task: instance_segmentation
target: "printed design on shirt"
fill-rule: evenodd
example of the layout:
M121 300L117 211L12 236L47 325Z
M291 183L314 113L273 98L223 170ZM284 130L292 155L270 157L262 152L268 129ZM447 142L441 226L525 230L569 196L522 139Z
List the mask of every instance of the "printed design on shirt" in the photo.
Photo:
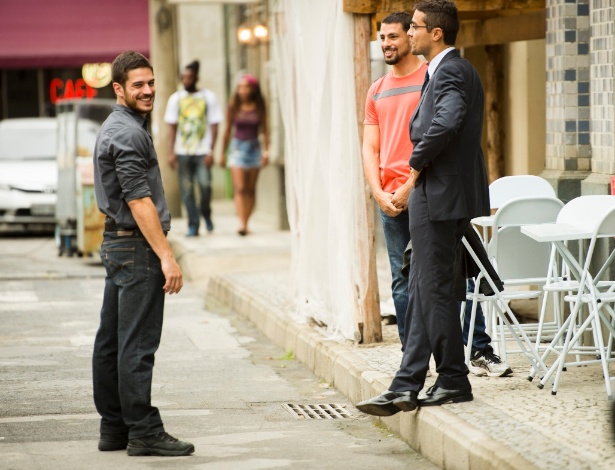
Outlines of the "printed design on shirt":
M206 117L207 105L205 100L199 97L195 97L190 94L180 99L179 105L178 132L182 145L188 155L195 153L202 139L204 138L206 130Z
M415 86L410 86L397 88L386 90L380 93L374 93L373 98L372 96L373 101L388 97L401 95L406 93L419 92L421 91L422 85L413 85Z

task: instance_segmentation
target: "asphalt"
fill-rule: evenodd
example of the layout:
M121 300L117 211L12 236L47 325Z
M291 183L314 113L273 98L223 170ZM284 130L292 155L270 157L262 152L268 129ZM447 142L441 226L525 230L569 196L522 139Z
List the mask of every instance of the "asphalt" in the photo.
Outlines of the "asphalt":
M509 354L508 361L515 373L508 378L470 377L475 397L474 402L421 409L387 418L376 418L434 464L446 469L611 469L615 458L615 443L611 430L611 403L607 398L601 371L598 365L569 368L561 382L557 395L553 396L548 388L541 390L527 380L528 361L519 354ZM401 355L396 326L383 324L384 342L368 346L331 339L324 330L314 325L300 324L293 320L289 277L291 258L291 233L273 229L255 215L252 224L252 233L246 237L238 237L232 204L228 200L214 204L215 232L192 238L185 237L185 220L174 220L169 239L186 277L206 293L206 300L225 303L239 314L251 319L271 340L308 366L317 375L334 386L355 403L385 391L398 367ZM385 253L378 253L379 288L384 307L388 305L390 276ZM436 374L433 370L426 387L434 383Z
M196 452L188 457L127 457L125 452L98 452L99 419L92 402L91 358L102 298L104 269L97 259L57 257L53 237L0 236L0 470L82 469L95 470L202 468L221 470L259 470L281 468L309 470L336 469L404 469L429 470L436 468L389 431L357 411L343 394L315 375L283 349L273 344L254 324L211 298L204 307L204 292L187 281L181 293L166 298L164 326L160 348L156 356L152 400L160 408L166 431L195 445ZM305 410L326 406L337 410L339 419L328 419L324 411L318 415L324 419L302 419L287 410Z

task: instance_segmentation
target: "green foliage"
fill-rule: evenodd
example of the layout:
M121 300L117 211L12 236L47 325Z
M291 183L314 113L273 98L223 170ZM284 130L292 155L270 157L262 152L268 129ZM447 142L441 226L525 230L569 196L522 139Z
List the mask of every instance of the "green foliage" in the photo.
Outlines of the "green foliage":
M289 360L287 361L293 360L295 359L294 354L292 350L289 350L283 355L277 358L279 360Z

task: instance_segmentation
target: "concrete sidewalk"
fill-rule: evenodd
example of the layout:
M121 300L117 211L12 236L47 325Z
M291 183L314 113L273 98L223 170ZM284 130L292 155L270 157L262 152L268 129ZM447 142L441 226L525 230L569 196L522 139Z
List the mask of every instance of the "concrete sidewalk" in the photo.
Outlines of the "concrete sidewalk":
M381 419L382 423L399 434L412 446L430 460L443 468L476 469L486 468L527 469L535 468L606 469L612 467L615 456L615 445L610 430L610 403L607 399L600 366L570 367L561 382L557 396L552 396L548 387L542 390L526 380L529 365L523 356L512 354L508 360L516 373L507 378L471 377L475 399L470 403L422 409ZM169 238L186 276L212 298L225 303L252 321L277 344L291 352L324 380L334 385L355 403L386 390L399 364L401 355L396 326L383 326L385 341L377 345L360 345L332 340L318 327L298 324L291 319L292 300L289 288L290 233L273 231L256 217L252 225L253 234L247 237L238 237L232 204L226 201L214 204L215 233L194 238L185 238L185 220L175 220ZM387 299L390 280L385 254L378 257L381 297ZM426 386L435 382L432 376Z

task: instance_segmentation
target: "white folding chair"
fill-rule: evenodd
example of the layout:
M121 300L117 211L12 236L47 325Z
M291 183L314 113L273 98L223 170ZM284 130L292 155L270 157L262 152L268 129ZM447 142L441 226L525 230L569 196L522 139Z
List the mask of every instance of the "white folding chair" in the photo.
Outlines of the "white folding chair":
M553 320L545 322L548 303L542 287L559 279L554 250L530 239L520 232L520 225L554 222L564 204L558 199L553 197L516 198L505 204L494 216L494 231L489 247L489 253L501 279L508 288L516 287L517 291L508 293L510 299L542 299L537 323L525 323L520 325L539 348L544 337L551 338L555 335L561 326L561 305L555 291ZM504 359L506 356L506 336L501 324L495 324L494 334L498 334ZM517 290L524 287L530 290ZM532 286L538 286L537 290Z
M516 175L502 177L492 182L489 187L491 209L497 209L510 200L520 197L556 197L554 188L544 179L540 177L532 175Z
M490 205L491 211L496 210L510 200L521 197L556 197L554 188L543 178L533 175L515 175L502 177L494 181L489 185ZM488 243L489 228L492 226L492 216L486 216L473 219L472 223L482 227L482 231L481 236L486 247Z
M537 329L535 325L529 328L521 325L508 305L512 299L529 299L542 297L542 287L553 270L555 257L550 247L532 240L521 234L519 227L526 224L553 223L564 204L555 197L520 197L508 201L498 209L493 218L493 233L488 248L490 260L507 289L499 293L492 281L482 266L474 293L468 293L467 299L473 301L466 359L469 365L471 350L471 345L477 305L477 301L484 302L488 329L492 335L492 341L499 344L499 351L505 360L506 355L505 342L508 339L516 341L519 346L519 351L527 356L531 364L545 366L538 357L530 336L535 342ZM492 296L486 296L480 293L478 287L483 276L487 279L496 294ZM518 288L527 285L540 285L540 289L513 291L507 288L514 286ZM544 321L544 312L547 303L543 299L540 318ZM469 244L464 240L466 247L470 251ZM469 253L475 258L475 253Z
M568 366L596 363L601 363L607 395L612 398L611 380L608 367L613 360L611 351L615 334L615 311L612 305L615 301L615 282L602 279L615 259L615 250L607 257L606 261L598 260L595 247L599 239L615 236L615 196L582 196L574 199L563 207L551 232L552 243L560 254L575 280L556 282L549 288L565 290L570 292L564 299L571 304L571 312L555 337L540 359L544 362L554 351L559 357L540 380L539 388L543 388L555 372L552 391L553 396L557 393L562 371ZM590 240L584 259L577 259L568 248L566 240ZM594 345L583 345L583 336L590 331L594 341ZM609 335L606 347L602 331L603 326L607 328ZM595 277L590 268L595 264L602 264ZM568 361L568 355L576 355L576 361ZM592 359L580 360L581 355L589 355ZM562 346L561 339L565 338Z

